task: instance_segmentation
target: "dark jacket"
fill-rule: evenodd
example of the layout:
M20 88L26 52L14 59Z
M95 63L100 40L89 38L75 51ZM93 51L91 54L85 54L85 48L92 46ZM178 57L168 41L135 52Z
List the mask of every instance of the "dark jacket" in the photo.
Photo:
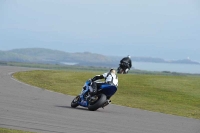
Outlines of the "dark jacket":
M129 67L130 69L132 66L132 62L130 58L128 57L124 57L120 62L120 64L126 63Z

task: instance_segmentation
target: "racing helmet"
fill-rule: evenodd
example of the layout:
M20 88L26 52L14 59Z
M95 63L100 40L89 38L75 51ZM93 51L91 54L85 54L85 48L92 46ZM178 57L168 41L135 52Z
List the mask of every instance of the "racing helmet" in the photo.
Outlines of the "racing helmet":
M116 69L115 68L111 68L109 71L109 73L113 73L114 72L116 74ZM115 71L113 71L114 69Z
M113 68L112 68L108 71L111 72L112 70L116 70Z

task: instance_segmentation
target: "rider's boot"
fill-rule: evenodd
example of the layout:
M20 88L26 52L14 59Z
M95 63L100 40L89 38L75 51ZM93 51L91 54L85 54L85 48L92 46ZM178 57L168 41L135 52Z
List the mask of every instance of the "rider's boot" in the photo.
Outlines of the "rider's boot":
M125 73L128 73L129 69L128 67L125 71Z
M97 97L93 92L89 92L87 97L85 98L89 101L92 102L97 100L98 99L98 95Z

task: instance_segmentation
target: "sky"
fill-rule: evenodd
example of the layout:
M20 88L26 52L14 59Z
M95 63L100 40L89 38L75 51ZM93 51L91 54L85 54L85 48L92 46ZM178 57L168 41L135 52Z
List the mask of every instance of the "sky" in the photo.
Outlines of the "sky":
M200 61L200 0L97 0L25 0L0 0L0 50L5 51L18 48L46 48L68 52L91 52L105 55L124 56L129 55L139 57L152 57L168 59L184 59L188 58L195 61Z

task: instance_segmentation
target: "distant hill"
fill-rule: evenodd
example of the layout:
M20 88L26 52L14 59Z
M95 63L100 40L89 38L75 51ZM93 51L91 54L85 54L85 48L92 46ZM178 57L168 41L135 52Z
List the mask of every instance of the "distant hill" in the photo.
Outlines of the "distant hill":
M107 56L99 54L87 52L79 53L71 53L55 50L40 48L26 48L24 49L15 49L7 51L0 51L0 61L7 61L7 62L11 61L16 62L21 62L40 63L60 64L73 64L80 65L93 66L114 67L118 66L119 62L123 57L117 56ZM164 63L169 63L196 64L200 64L199 62L192 61L188 59L179 60L167 61L163 59L159 58L145 57L134 57L132 56L131 58L133 62L145 62Z
M6 51L0 51L0 61L14 61L19 62L46 63L60 64L69 63L73 62L74 64L83 65L99 65L103 64L107 65L111 65L114 61L111 57L109 57L102 55L94 53L87 52L81 53L69 53L61 51L48 49L40 48L28 48L24 49L17 49Z

